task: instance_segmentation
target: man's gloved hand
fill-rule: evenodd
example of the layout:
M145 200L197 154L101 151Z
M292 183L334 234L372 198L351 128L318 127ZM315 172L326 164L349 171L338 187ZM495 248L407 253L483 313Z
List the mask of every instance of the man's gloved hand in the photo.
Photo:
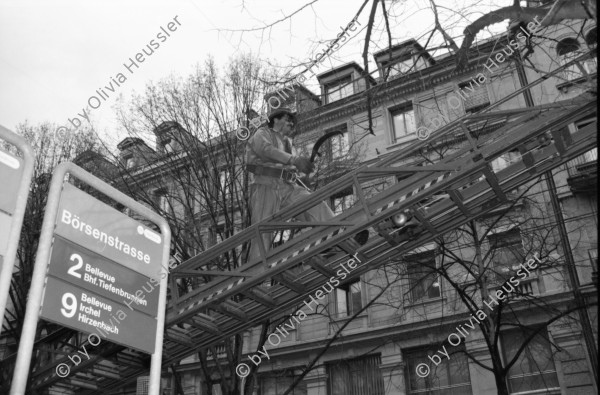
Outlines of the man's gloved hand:
M314 166L307 157L301 156L293 158L292 163L295 166L303 173L307 174L311 173L314 169Z
M311 184L310 177L307 175L306 175L299 179L308 189L311 189Z

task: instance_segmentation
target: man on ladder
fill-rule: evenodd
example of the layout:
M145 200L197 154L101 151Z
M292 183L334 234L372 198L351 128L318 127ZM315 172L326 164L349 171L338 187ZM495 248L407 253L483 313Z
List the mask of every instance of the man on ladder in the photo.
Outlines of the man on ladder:
M315 169L308 157L298 155L292 144L292 139L295 134L295 116L289 108L276 108L268 115L268 126L260 127L248 141L246 147L246 168L249 173L251 216L252 225L293 204L299 200L312 194L306 187L297 184L298 177L297 170L308 175ZM334 213L324 201L297 216L301 220L311 222L324 222L334 217ZM265 232L262 236L265 247L269 249L272 242L272 235ZM253 243L250 253L250 260L260 256L258 245ZM361 235L363 241L365 237L365 232L368 238L368 231L363 231Z

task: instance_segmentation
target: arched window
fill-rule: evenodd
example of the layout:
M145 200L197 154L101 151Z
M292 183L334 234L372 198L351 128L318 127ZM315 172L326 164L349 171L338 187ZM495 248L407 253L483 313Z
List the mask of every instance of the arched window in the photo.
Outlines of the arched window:
M591 59L586 60L584 66L587 72L591 74L597 72L597 28L595 27L589 31L585 36L585 40L587 45L589 49L593 49L592 55Z
M580 46L578 42L575 38L566 38L558 42L556 50L559 58L559 62L561 66L565 64L578 57L581 53ZM565 69L563 72L564 79L570 80L581 77L581 73L575 63Z

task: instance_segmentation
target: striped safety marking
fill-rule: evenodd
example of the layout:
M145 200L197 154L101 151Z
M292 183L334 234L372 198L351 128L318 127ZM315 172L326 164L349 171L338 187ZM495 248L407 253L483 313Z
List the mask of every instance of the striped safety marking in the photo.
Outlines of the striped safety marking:
M269 268L272 268L290 259L295 257L304 252L318 245L339 234L343 232L346 228L337 228L336 230L320 239L313 242L305 246L299 250L294 252L290 255L282 258L275 262L269 265Z
M406 194L376 210L374 216L394 206L416 194L447 178L453 173L447 172L437 178L430 181L416 189Z
M290 255L286 257L282 258L275 262L269 265L269 268L272 268L310 249L343 232L346 228L337 228L337 229L321 238L309 244L294 252ZM247 278L243 277L221 289L210 294L198 300L183 308L178 310L178 314L188 311L197 306L208 301L221 294L244 282Z
M272 268L287 261L312 248L328 240L345 231L346 228L337 228L332 232L317 240L307 245L287 256L280 259L273 263L269 264L268 268ZM378 209L375 214L376 215L385 210L428 188L433 185L447 178L453 173L447 172L435 179L430 181L416 189ZM208 301L221 294L244 282L246 278L241 278L238 280L231 283L226 287L212 293L192 303L184 308L179 310L180 314Z
M210 300L226 291L227 291L240 284L244 282L246 279L244 276L236 281L231 283L226 287L221 289L206 296L198 300L183 308L178 310L179 315L180 314L193 308L201 304Z

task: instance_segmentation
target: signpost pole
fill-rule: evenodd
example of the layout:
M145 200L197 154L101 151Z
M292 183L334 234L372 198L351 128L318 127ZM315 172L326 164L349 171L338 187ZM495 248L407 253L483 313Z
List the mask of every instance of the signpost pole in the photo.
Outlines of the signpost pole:
M24 324L19 346L13 378L10 395L21 395L25 393L36 330L43 294L44 285L48 263L50 259L50 253L63 185L67 173L134 211L159 226L163 242L162 261L163 273L169 257L171 233L166 220L146 207L68 161L58 165L54 171L50 187L33 274L27 302ZM163 335L167 288L167 275L160 282L157 318L157 328L154 352L151 359L150 384L149 395L159 395L160 385Z
M51 181L48 198L37 251L32 278L29 291L22 331L19 344L10 395L21 395L25 393L38 320L43 291L47 265L49 258L50 250L63 180L68 167L61 164L56 167Z
M149 395L159 395L161 374L164 328L164 326L166 311L166 301L168 281L168 276L166 276L160 280L160 284L157 320L158 324L156 334L155 350L151 358L150 382L149 391ZM164 244L163 250L162 263L169 263L170 247L170 242ZM170 229L166 221L163 221L160 225L162 235L166 234L170 235Z
M1 320L4 316L13 270L15 264L18 245L24 216L26 208L27 201L33 170L34 157L33 152L29 144L22 137L17 135L0 125L0 138L14 145L23 153L24 165L21 181L15 198L16 200L15 208L12 214L12 223L7 242L7 249L0 268L0 334L2 330Z

